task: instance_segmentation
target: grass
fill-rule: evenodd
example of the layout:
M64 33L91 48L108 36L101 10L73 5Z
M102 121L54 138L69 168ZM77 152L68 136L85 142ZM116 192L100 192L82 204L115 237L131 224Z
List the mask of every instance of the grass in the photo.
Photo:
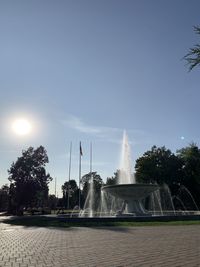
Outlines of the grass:
M79 227L105 227L109 226L122 227L130 227L149 226L166 226L193 225L200 225L200 221L196 220L190 221L179 221L157 222L113 222L70 222L60 221L55 219L51 219L44 217L34 217L30 216L29 218L23 218L23 217L11 219L7 219L3 221L4 223L12 225L19 225L29 227L56 227L60 228Z

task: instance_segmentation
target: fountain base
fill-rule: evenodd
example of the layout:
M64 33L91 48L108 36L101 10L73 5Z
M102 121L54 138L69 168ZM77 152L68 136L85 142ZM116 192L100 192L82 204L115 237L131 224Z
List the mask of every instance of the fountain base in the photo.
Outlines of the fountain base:
M120 184L116 185L104 186L102 189L103 191L108 193L113 196L118 198L124 201L124 204L121 210L117 212L116 216L122 216L126 215L127 216L128 214L134 216L146 216L146 215L150 216L150 214L145 209L142 203L143 198L144 199L159 188L157 185L147 184Z

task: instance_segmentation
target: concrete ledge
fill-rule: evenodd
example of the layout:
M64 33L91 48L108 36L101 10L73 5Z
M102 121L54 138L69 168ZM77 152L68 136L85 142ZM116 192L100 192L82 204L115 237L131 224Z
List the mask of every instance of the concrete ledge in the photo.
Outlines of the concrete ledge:
M107 222L156 222L160 222L181 221L196 221L200 220L200 215L176 215L152 216L141 216L129 217L131 216L125 217L95 217L91 218L87 217L70 217L63 215L37 215L33 216L10 216L1 218L1 221L8 220L23 219L21 220L27 219L27 220L44 218L48 221L53 221L57 220L61 222L71 223L75 223L94 222L100 223Z
M113 222L126 222L124 221L133 222L159 222L178 221L185 221L196 220L200 220L200 215L169 215L165 216L143 216L129 217L131 216L125 217L95 217L91 218L85 217L78 218L80 217L76 217L68 218L70 217L61 216L57 217L58 220L68 222Z

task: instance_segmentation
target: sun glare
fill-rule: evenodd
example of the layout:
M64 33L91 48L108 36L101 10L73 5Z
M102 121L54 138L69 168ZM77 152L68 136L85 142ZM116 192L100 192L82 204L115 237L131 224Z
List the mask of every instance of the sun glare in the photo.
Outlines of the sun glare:
M29 134L31 132L31 128L32 128L31 124L28 120L24 119L17 119L13 122L12 127L12 128L15 134L16 133L17 135L21 135L21 136Z

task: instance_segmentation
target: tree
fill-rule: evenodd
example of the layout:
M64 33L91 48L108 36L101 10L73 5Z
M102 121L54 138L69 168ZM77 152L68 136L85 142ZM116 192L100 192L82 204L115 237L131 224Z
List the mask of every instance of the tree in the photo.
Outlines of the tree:
M84 203L86 199L89 191L91 180L91 176L93 179L94 196L95 200L94 198L95 205L95 208L97 208L98 203L99 203L101 191L101 188L103 184L103 181L99 174L96 173L98 172L93 172L86 174L82 177L81 181L82 187L82 198Z
M163 184L165 183L171 186L174 184L179 183L182 178L182 160L175 155L168 149L164 147L157 148L156 146L153 146L151 150L144 153L143 156L136 160L135 171L136 169L136 174L135 174L137 183L138 182L145 183L154 183Z
M6 211L8 210L9 200L9 186L6 184L4 185L0 188L0 211Z
M63 201L65 208L67 208L68 200L68 193L69 195L69 208L73 209L77 204L78 206L78 192L79 190L76 181L72 179L72 180L65 182L62 186L63 197Z
M183 170L184 180L187 184L188 180L189 182L193 181L199 184L200 184L200 150L198 147L195 143L191 143L188 147L183 148L177 151L177 154L179 158L183 161Z
M190 145L177 151L177 153L178 157L182 160L183 164L183 179L182 184L187 187L198 203L199 207L200 205L200 156L200 150L196 144L195 143L191 143Z
M43 206L45 201L48 199L48 184L52 179L50 175L46 173L45 167L48 162L48 158L47 153L44 147L41 146L36 149L30 147L26 150L22 151L22 156L17 159L17 161L12 163L11 167L8 171L9 175L9 180L11 183L10 188L11 202L12 206L14 206L18 212L23 208L31 207L41 205L39 206Z
M184 58L187 62L189 66L189 69L190 71L195 67L199 65L200 65L200 44L196 44L194 47L189 49L189 51ZM194 29L194 31L198 34L200 34L200 28L199 26L195 26Z
M49 195L48 200L48 206L51 210L55 210L57 206L58 199L57 198L54 194L50 194L52 195Z
M106 184L107 185L113 185L117 184L117 182L119 174L119 170L118 169L115 173L114 171L114 176L111 177L107 177Z

